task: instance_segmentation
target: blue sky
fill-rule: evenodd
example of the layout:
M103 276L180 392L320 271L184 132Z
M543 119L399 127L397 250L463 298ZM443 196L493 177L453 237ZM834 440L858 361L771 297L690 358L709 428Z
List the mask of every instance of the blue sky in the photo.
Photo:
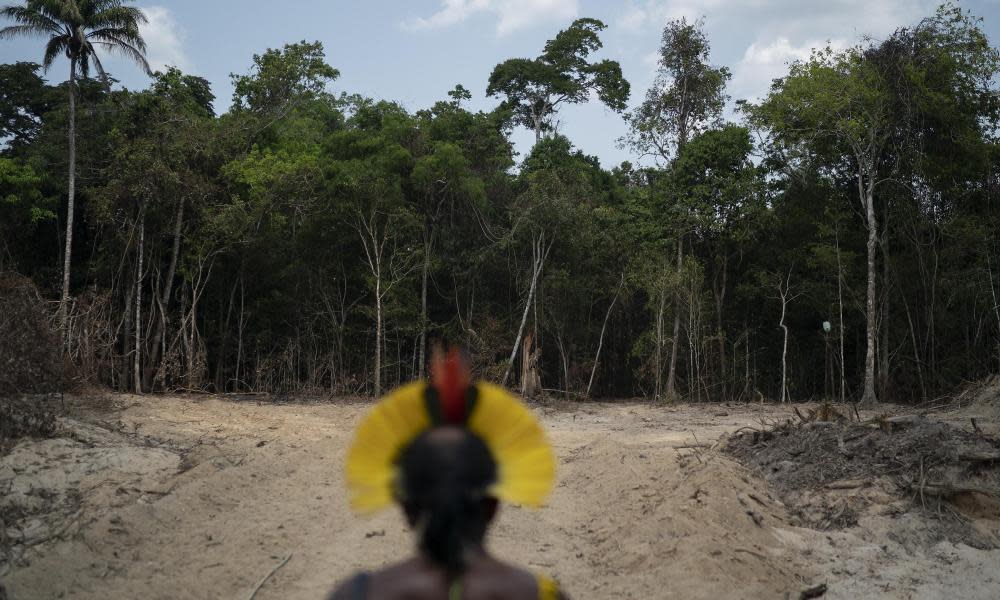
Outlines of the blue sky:
M765 92L772 78L783 74L788 61L807 56L810 48L830 43L839 48L853 44L864 34L880 37L932 13L938 2L919 0L619 0L285 0L280 2L256 0L155 0L136 3L146 11L151 22L143 30L153 68L174 65L212 81L220 113L229 107L231 96L230 73L246 73L254 53L299 40L320 40L325 46L328 62L342 72L332 89L396 100L412 111L429 106L460 82L473 92L472 108L490 109L498 100L484 97L487 79L494 65L509 57L536 57L546 40L579 16L596 17L608 24L600 57L618 60L632 86L632 104L637 103L653 80L660 35L665 22L675 17L704 18L714 62L734 71L728 91L734 99L758 97ZM598 155L606 168L634 158L616 144L625 131L623 118L595 103L565 108L559 114L559 129L588 154ZM959 4L985 20L983 26L995 45L1000 45L1000 0L965 0ZM0 41L0 61L41 60L41 40ZM136 68L111 58L104 64L124 86L135 89L147 86L148 79ZM517 131L514 142L522 153L529 150L532 136L528 131ZM52 80L64 79L68 65L56 62L49 74Z

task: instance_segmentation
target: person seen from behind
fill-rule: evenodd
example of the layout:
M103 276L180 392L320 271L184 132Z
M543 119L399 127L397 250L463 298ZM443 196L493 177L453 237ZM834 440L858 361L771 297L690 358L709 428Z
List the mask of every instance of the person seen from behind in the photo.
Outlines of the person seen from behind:
M482 382L472 382L464 362L454 349L445 358L440 351L434 355L431 382L415 382L395 390L378 403L360 424L347 457L347 480L353 509L367 514L397 503L418 538L418 551L412 558L377 571L359 573L339 584L329 600L566 600L553 579L503 562L490 555L484 544L487 530L497 513L500 500L535 507L542 505L554 482L555 458L539 423L530 410L501 387Z

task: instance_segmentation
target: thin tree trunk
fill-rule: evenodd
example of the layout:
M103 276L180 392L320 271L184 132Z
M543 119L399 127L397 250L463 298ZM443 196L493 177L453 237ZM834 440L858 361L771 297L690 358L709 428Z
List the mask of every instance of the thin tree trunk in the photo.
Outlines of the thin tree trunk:
M677 270L678 282L676 283L677 291L675 295L675 304L673 330L673 336L669 369L668 372L666 396L668 400L674 400L676 397L676 368L679 345L680 313L681 296L679 283L682 275L683 261L683 236L678 237L677 252Z
M790 283L791 269L783 287L779 279L778 289L781 300L781 315L779 325L783 332L783 346L781 372L781 389L780 402L785 403L789 402L789 396L787 388L787 352L788 346L789 330L785 322L787 304L790 300L789 296L790 292Z
M838 270L838 297L839 319L839 345L840 367L840 400L842 403L846 401L846 375L844 357L844 327L843 304L843 273L839 240L839 223L836 233L836 250Z
M72 247L74 220L75 198L76 132L75 127L76 105L75 91L76 75L76 58L71 58L70 63L69 94L68 156L68 190L65 247L63 261L63 270L62 291L59 310L60 314L60 323L64 344L68 342L69 336L69 326L68 313Z
M425 240L424 257L422 276L421 303L421 329L419 337L419 354L417 378L423 378L425 371L425 354L427 342L426 337L427 327L428 321L427 308L428 277L430 265L430 256L433 244L433 231L429 231Z
M135 329L134 352L134 370L133 375L136 394L142 394L142 380L140 376L141 352L141 311L143 268L144 236L144 210L140 209L143 213L140 217L140 225L138 245L138 253L136 274L135 303Z
M878 372L879 386L878 395L884 402L888 397L890 381L889 373L890 365L890 311L891 289L889 273L889 253L888 208L886 204L883 214L883 226L885 230L882 239L881 246L883 261L883 275L881 317L879 321L880 328L879 357L879 365Z
M382 325L382 304L380 263L377 269L375 285L376 285L375 295L376 303L376 333L374 363L374 396L377 397L381 395L381 375Z
M717 333L719 352L721 394L723 399L727 397L727 370L726 339L723 321L723 309L726 295L728 258L725 254L722 258L721 273L717 278L721 280L714 291L717 325Z
M237 354L235 366L234 381L234 391L238 391L241 386L241 373L243 346L243 336L245 324L245 291L244 272L241 267L239 282L240 288L240 310L238 319L237 344Z
M196 315L199 293L196 285L191 288L192 301L190 311L190 333L187 344L190 354L188 369L187 384L188 389L195 389L195 378L198 361L198 354L196 334Z
M998 298L993 276L991 259L990 258L990 249L988 246L987 251L987 263L990 289L993 302L994 311L997 321L997 347L998 373L1000 373L1000 301Z
M612 310L623 286L625 278L625 274L623 271L619 285L606 313L603 323L596 352L594 361L585 394L589 398L597 367L598 366L607 324Z
M175 220L170 264L167 271L163 289L160 299L162 318L159 322L159 326L151 340L151 352L148 357L147 364L144 374L144 388L152 389L153 377L158 368L157 363L161 358L160 340L164 338L167 322L167 314L172 296L172 288L179 256L182 227L185 204L183 196L178 199L178 207Z
M120 326L120 330L122 338L120 374L121 391L126 392L134 386L130 380L130 374L132 370L132 366L130 358L132 354L131 349L131 334L134 330L132 323L134 312L134 298L135 286L130 283L125 286L126 291L125 297L125 301L123 305L123 317Z
M529 313L532 306L539 276L544 266L544 262L551 247L554 242L550 242L547 248L544 247L544 236L538 236L533 243L533 273L528 295L517 335L515 339L508 363L501 381L501 385L505 387L523 335Z
M661 398L662 384L663 359L662 355L664 342L664 315L666 303L666 289L664 286L660 292L660 301L656 319L656 345L655 350L654 373L655 386L654 387L654 398L658 400Z
M866 351L864 381L864 389L861 403L870 407L878 402L875 389L875 339L877 331L876 314L876 253L878 238L877 222L874 204L873 181L869 181L862 191L868 230L867 245L867 282L866 305ZM862 177L859 172L859 187L862 187Z
M916 332L909 305L904 296L903 303L909 327L911 341L913 348L914 356L914 360L917 370L918 380L921 391L921 401L927 401L927 391L923 373L923 360L920 354L919 345L917 341Z
M532 119L534 127L535 141L535 145L537 145L541 138L542 120L543 119L542 115L535 114L533 107L532 109Z
M557 332L557 347L560 353L561 363L563 374L563 386L564 398L568 401L570 392L569 388L570 386L568 370L569 361L565 346L564 346L561 332Z

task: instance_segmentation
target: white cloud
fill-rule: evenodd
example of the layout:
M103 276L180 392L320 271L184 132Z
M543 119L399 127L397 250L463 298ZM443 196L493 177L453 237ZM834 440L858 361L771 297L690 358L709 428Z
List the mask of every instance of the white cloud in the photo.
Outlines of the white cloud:
M712 47L711 60L714 64L730 66L733 77L726 90L735 99L758 99L767 93L772 80L787 73L787 63L808 57L812 49L831 45L837 51L859 42L864 35L883 37L933 11L936 0L828 0L822 3L790 0L620 0L620 17L614 22L619 31L636 39L649 39L671 20L683 17L690 22L704 18L704 30ZM644 68L654 71L648 55L636 56Z
M732 4L723 0L645 0L641 2L629 0L627 8L616 24L624 30L635 33L647 28L661 28L670 20L684 18L691 22ZM743 6L755 6L766 0L754 0L750 2L744 2Z
M142 9L149 22L140 26L140 33L147 45L147 60L152 70L164 70L171 65L186 71L190 68L190 63L184 51L183 36L182 32L169 9L161 6L149 6Z
M496 32L501 36L539 23L570 19L576 16L579 10L579 0L443 0L441 10L427 17L417 17L403 23L404 29L413 30L435 29L456 25L479 13L491 13L498 18Z
M756 100L767 91L772 80L788 73L787 65L793 61L808 59L813 49L823 48L828 45L835 50L845 49L849 44L845 39L835 39L827 41L812 40L799 44L792 44L787 37L780 37L768 43L756 42L747 47L742 58L733 68L733 79L729 87L735 97Z
M834 28L840 30L846 27L865 33L882 33L934 8L937 0L829 0L821 3L796 0L625 0L626 6L616 24L624 30L635 33L648 28L661 29L668 20L684 17L690 21L705 17L711 22L723 20L747 27L759 25L772 29L781 29L794 37L794 33Z

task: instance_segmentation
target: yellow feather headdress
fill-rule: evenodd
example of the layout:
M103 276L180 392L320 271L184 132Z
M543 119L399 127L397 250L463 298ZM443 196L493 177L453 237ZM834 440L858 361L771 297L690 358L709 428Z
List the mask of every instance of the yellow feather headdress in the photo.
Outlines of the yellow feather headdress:
M501 387L483 382L469 383L468 373L454 351L447 359L436 358L432 367L432 382L417 382L402 386L383 398L361 421L347 455L346 474L352 507L359 512L372 512L390 505L395 498L399 477L397 462L402 451L422 432L439 425L460 425L481 439L489 449L497 465L497 481L487 492L501 501L540 507L552 489L555 472L555 458L541 425L525 405Z

